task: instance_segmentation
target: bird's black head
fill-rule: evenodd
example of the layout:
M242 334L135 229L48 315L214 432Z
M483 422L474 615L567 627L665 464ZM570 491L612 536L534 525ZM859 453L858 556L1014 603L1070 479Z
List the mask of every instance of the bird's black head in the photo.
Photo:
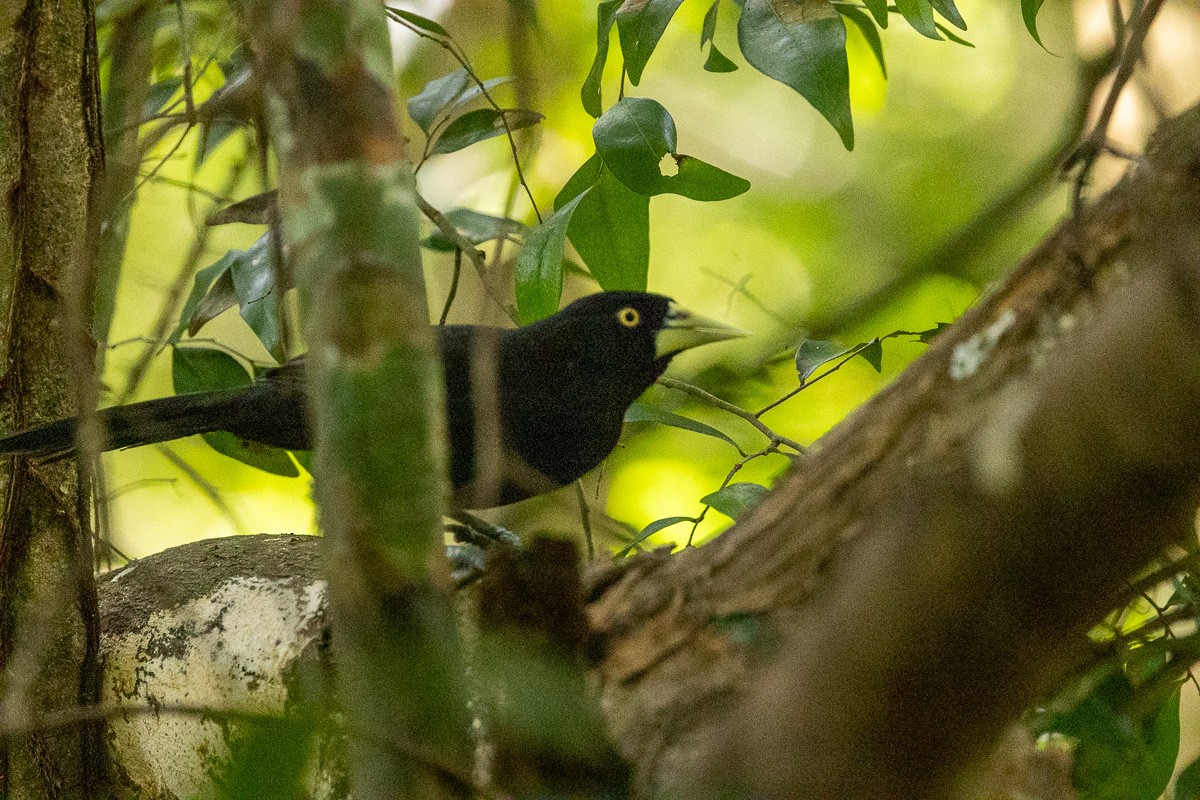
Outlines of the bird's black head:
M645 390L665 369L671 358L679 352L707 343L743 336L745 332L689 311L666 296L632 291L609 291L586 296L570 304L556 314L527 328L530 333L567 349L562 355L597 378L627 387L628 403Z

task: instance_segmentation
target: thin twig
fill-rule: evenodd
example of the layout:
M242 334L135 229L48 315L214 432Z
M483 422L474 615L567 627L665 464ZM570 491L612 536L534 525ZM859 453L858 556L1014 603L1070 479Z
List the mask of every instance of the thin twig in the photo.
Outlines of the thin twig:
M1064 169L1080 168L1075 180L1072 198L1073 213L1077 216L1082 208L1082 193L1105 141L1117 103L1141 56L1146 36L1165 0L1148 0L1142 8L1134 11L1126 28L1126 37L1112 82L1096 122L1092 129L1067 160Z
M442 326L446 324L449 315L457 293L461 272L461 268L463 252L462 248L455 248L454 261L451 284L448 291L447 297L440 315L438 325Z
M481 253L474 243L461 234L449 220L441 212L426 201L420 194L416 194L417 203L420 210L441 232L445 237L467 256L474 268L489 298L516 324L520 324L515 311L502 300L504 294L495 286L484 262Z
M762 412L755 414L723 400L700 388L682 381L664 377L660 377L657 382L664 387L684 392L703 401L708 404L732 414L748 422L767 437L774 444L783 444L801 454L806 453L806 448L793 440L776 433L759 419Z

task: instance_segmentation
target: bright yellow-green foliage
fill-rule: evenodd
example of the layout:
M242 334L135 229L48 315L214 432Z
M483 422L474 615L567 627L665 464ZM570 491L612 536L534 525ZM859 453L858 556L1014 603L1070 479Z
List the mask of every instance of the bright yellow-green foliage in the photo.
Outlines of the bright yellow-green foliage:
M883 34L888 73L886 83L867 44L851 25L848 44L856 147L848 153L831 127L796 92L751 70L737 52L734 9L723 3L715 41L741 68L728 74L705 73L698 39L706 4L684 3L630 96L652 97L668 108L678 127L679 149L750 180L750 192L722 202L701 203L666 194L652 199L650 288L755 333L749 340L704 349L676 360L672 374L692 378L746 409L758 410L796 386L796 373L787 352L806 336L808 323L835 321L839 332L821 332L849 346L899 329L921 331L955 319L991 277L1009 270L1065 208L1061 194L1027 208L980 252L954 253L902 288L887 306L847 317L842 312L916 264L1054 147L1068 124L1077 84L1069 18L1049 3L1039 19L1041 36L1058 58L1039 48L1025 32L1017 4L963 0L961 8L974 49L923 38L897 19ZM185 473L153 446L107 456L114 542L132 556L196 538L239 532L314 531L308 477L285 480L248 468L190 440L167 445L194 470ZM202 220L219 205L187 185L221 193L234 164L246 157L247 136L233 135L195 171L195 132L174 149L179 134L167 136L143 167L144 174L167 159L141 188L134 214L105 377L116 397L144 344L118 344L150 333ZM540 27L522 46L523 97L547 118L522 140L524 173L544 214L570 174L592 153L591 119L580 106L579 91L595 51L595 4L551 0L539 3ZM585 481L588 499L636 531L659 517L697 514L702 496L717 489L739 456L726 442L677 429L638 424L603 470ZM534 222L525 194L513 191L512 156L504 136L425 162L417 176L421 194L442 211L461 206ZM924 350L921 344L889 339L880 376L861 358L763 417L778 433L809 444L867 398ZM506 3L463 1L441 17L431 3L415 9L449 29L483 79L513 74L505 36ZM395 27L399 108L429 80L458 68L444 51ZM654 397L677 411L719 428L752 451L766 442L742 420L658 387ZM506 517L522 529L579 529L574 494L568 489ZM257 361L268 357L233 310L199 331ZM503 317L484 297L469 266L450 321L502 323ZM262 229L231 224L211 230L199 267L256 240ZM425 251L431 313L435 319L450 284L452 257ZM171 393L169 350L157 357L137 397ZM773 456L751 462L734 480L768 483L786 468L786 458ZM605 108L616 99L620 59L611 55L602 90ZM259 191L258 167L252 162L229 200ZM730 523L713 510L698 530L700 541ZM680 524L657 535L650 543L686 540L689 526ZM595 290L585 277L567 276L568 296ZM419 129L405 121L415 155L425 144ZM510 84L495 90L502 105L516 106ZM619 538L601 538L602 545L618 549Z

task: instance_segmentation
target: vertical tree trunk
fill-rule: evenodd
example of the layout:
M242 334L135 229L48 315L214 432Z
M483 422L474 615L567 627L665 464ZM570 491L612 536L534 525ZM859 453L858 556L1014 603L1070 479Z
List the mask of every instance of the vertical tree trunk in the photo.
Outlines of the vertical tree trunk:
M60 344L64 318L60 290L71 270L87 269L89 194L102 158L96 90L94 21L87 2L29 2L0 4L0 306L3 322L0 343L4 372L0 390L0 426L7 431L73 412L72 361ZM36 464L17 458L0 480L5 501L0 531L0 723L19 724L44 711L94 702L97 686L98 620L87 519L80 519L79 486L72 463ZM12 799L92 796L100 776L98 727L86 726L14 741L0 755L0 794Z

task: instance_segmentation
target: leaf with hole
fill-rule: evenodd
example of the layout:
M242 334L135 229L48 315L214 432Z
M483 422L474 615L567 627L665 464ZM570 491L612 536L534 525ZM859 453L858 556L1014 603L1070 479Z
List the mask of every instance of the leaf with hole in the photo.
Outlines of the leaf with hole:
M593 126L593 136L599 157L616 178L633 192L648 196L670 193L705 201L727 199L749 190L749 182L696 158L676 153L676 131L673 119L661 104L649 98L624 98L608 110ZM664 158L669 156L674 163L675 175L665 175L662 168Z
M844 23L831 4L825 3L829 16L815 11L811 0L786 3L781 0L746 0L738 26L739 45L747 61L760 72L791 87L807 100L835 128L847 150L853 148L854 138L849 95L849 76Z

